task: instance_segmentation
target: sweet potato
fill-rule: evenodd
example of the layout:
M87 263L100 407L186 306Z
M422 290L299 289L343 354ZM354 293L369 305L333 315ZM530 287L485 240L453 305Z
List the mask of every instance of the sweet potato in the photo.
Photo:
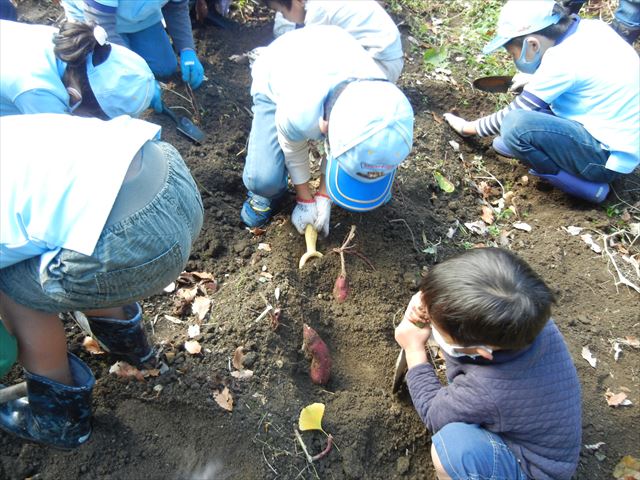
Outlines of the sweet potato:
M334 284L333 295L335 299L338 303L343 303L347 298L350 290L349 283L347 276L341 273L336 279Z
M306 356L311 359L310 372L311 381L315 384L320 385L324 385L329 381L332 361L330 355L328 347L315 330L304 323L303 328L303 342L302 349Z

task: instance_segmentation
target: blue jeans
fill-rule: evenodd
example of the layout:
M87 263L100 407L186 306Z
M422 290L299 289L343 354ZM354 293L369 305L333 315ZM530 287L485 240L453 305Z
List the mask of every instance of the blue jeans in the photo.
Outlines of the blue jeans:
M159 22L143 30L137 32L120 34L130 49L139 55L144 58L154 75L161 78L169 76L176 72L178 67L176 55L174 52L170 39L161 22Z
M626 26L632 28L640 28L640 0L620 0L619 5L614 14L615 19Z
M504 118L501 129L501 135L504 142L513 153L515 157L539 173L554 174L561 170L593 182L609 183L622 174L604 168L610 154L584 127L576 122L537 111L514 110Z
M87 310L125 305L158 293L181 273L188 260L193 242L199 233L203 220L202 202L195 182L177 150L167 143L157 141L157 154L168 166L166 175L158 192L148 203L104 228L92 255L88 256L63 248L40 273L40 257L34 257L0 270L0 289L18 303L40 311L56 313L77 310Z
M253 99L253 119L249 139L243 175L243 181L246 188L254 194L267 199L273 199L283 194L287 188L287 173L284 160L284 155L278 141L275 119L276 105L264 95L256 94Z
M500 436L486 430L475 424L457 423L452 423L445 426L432 436L432 443L445 470L453 480L524 480L528 478L520 467L519 462Z

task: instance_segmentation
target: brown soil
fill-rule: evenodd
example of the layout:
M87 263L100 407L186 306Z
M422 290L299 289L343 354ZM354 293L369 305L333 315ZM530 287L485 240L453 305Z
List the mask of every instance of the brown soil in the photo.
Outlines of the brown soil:
M0 432L0 478L209 479L318 478L433 478L429 453L430 437L413 408L406 390L396 396L391 393L392 372L398 348L393 338L394 327L423 273L437 259L422 250L435 243L438 260L476 243L490 244L498 238L458 232L451 240L446 233L455 224L480 220L482 197L473 185L484 181L499 189L492 175L515 194L520 220L533 226L530 233L510 228L515 218L500 221L499 230L512 230L508 244L543 276L559 297L554 316L575 360L583 388L583 444L607 443L598 450L603 459L584 448L576 479L608 479L622 455L638 455L639 351L627 348L615 363L609 339L637 334L640 317L638 294L623 286L616 287L607 258L591 251L578 237L571 236L560 227L574 225L604 231L620 219L608 217L604 209L580 203L531 179L524 185L525 168L493 153L487 141L463 141L441 122L441 113L457 108L469 117L493 109L494 98L448 83L428 81L420 66L420 57L410 58L400 83L416 110L415 149L398 174L393 202L365 216L334 208L331 235L317 246L326 255L299 271L297 264L305 243L289 222L287 212L277 216L262 236L253 236L238 219L245 192L241 176L250 123L249 66L228 61L230 57L271 41L271 27L266 17L255 14L236 32L209 27L197 29L195 34L209 80L196 93L203 111L202 126L209 138L200 147L177 135L168 118L149 113L148 119L163 125L163 137L179 149L200 184L206 211L203 231L196 243L187 270L212 272L218 283L210 315L204 319L199 338L204 352L193 357L182 348L194 316L184 315L185 324L173 324L163 316L173 312L174 295L168 294L145 300L144 311L150 334L169 356L169 372L142 382L120 380L107 372L114 359L86 354L80 344L83 336L75 325L68 324L69 349L82 357L95 373L93 437L87 444L70 453L22 442ZM310 469L293 434L301 408L316 401L326 404L323 428L334 436L336 448ZM303 322L315 327L333 353L332 379L324 389L309 382L308 362L300 351ZM347 302L338 305L330 294L339 268L339 256L328 253L341 243L352 224L357 225L356 246L371 262L375 271L354 256L346 258L352 289ZM49 23L59 14L57 7L24 0L20 8L27 21ZM255 373L251 379L238 380L229 375L230 358L240 345L248 352L245 364ZM273 303L276 286L280 291L281 324L273 330L267 318L255 321L265 306L260 293ZM618 195L626 202L638 206L640 183L637 173L614 185ZM608 388L617 393L626 386L632 407L609 408L604 397ZM212 395L226 385L235 401L232 413L221 409ZM312 454L321 451L327 439L319 432L304 432L303 436ZM432 175L435 167L457 186L449 195L439 189ZM580 355L586 344L599 360L595 370ZM448 142L460 142L463 162ZM258 250L258 243L269 243L272 251ZM11 381L21 376L16 367ZM168 95L169 104L180 101Z

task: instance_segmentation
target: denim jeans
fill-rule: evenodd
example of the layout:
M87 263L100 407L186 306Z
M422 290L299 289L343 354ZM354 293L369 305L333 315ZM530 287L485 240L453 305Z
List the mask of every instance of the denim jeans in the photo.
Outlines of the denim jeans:
M640 28L640 0L620 0L619 5L614 14L615 19L626 26L632 28Z
M584 127L576 122L537 111L514 110L504 118L501 129L501 135L504 142L513 153L515 157L539 173L546 174L556 174L560 169L593 182L609 183L622 174L605 168L609 153Z
M453 480L524 480L528 478L521 468L517 459L499 435L488 431L475 424L457 423L452 423L442 427L431 439L443 467Z
M60 312L119 306L134 302L159 292L179 275L186 265L193 243L201 228L203 220L203 206L196 184L182 158L174 147L164 142L157 142L157 153L168 166L166 176L159 191L147 204L104 228L92 255L85 255L63 248L41 271L40 256L29 259L0 270L0 289L18 303L45 312Z
M161 22L159 22L143 30L132 33L124 33L120 34L130 49L142 57L147 63L153 74L159 77L167 77L173 74L177 71L177 60L170 39Z
M276 105L264 95L256 94L253 99L253 119L249 139L243 175L243 181L246 188L255 195L269 199L273 199L283 194L287 188L287 173L284 160L284 155L278 141L275 119Z

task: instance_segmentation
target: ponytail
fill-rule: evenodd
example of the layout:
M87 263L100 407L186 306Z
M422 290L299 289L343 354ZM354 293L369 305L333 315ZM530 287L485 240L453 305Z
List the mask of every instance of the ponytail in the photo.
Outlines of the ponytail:
M105 113L101 109L91 88L87 74L87 58L92 54L93 64L97 65L103 62L109 55L111 47L106 41L106 32L100 27L90 24L76 22L64 21L60 27L59 32L53 35L54 56L67 64L62 80L66 87L70 86L79 89L82 97L83 116L105 117Z
M86 59L88 55L92 53L99 44L94 33L94 26L83 23L64 21L61 26L58 33L54 35L53 42L55 56L73 68L82 66L86 68Z

